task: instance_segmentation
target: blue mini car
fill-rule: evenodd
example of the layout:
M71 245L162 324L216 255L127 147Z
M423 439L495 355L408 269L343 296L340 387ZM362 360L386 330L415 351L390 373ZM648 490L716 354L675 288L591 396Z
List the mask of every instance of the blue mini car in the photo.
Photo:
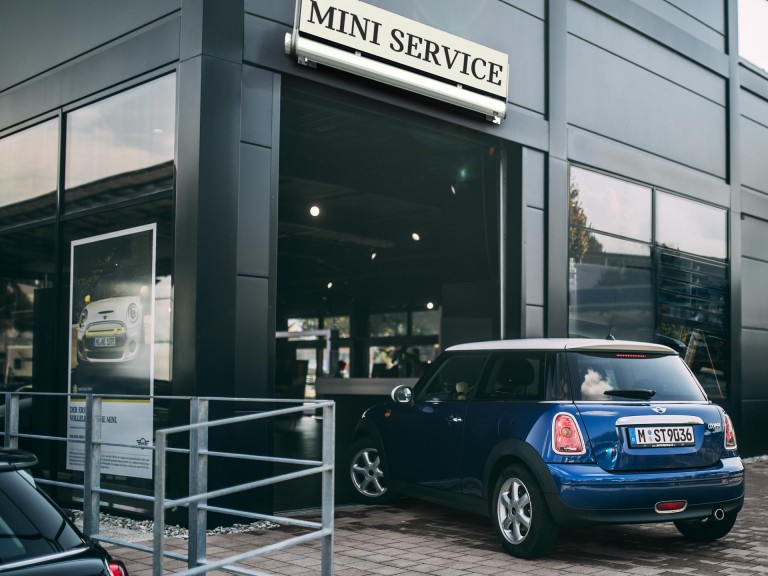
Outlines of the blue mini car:
M711 541L728 535L743 504L745 483L744 467L738 455L733 423L723 409L711 402L685 363L672 349L661 345L616 340L538 339L465 344L448 348L413 388L399 386L392 391L392 401L366 410L356 427L347 475L356 494L365 502L384 503L403 494L490 516L504 550L517 557L530 558L547 554L555 543L560 526L670 522L689 540Z

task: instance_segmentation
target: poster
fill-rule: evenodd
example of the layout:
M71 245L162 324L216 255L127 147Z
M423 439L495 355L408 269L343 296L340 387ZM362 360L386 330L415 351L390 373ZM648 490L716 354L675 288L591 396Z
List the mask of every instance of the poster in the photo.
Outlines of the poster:
M156 225L152 224L73 241L71 247L70 315L69 393L73 394L88 393L103 395L101 438L103 442L128 444L132 447L106 446L102 448L102 473L150 479L152 475L153 452L137 447L151 445L153 436L154 348L154 328ZM70 397L68 408L68 438L80 440L85 436L85 397ZM67 446L67 469L84 470L84 444L70 441Z

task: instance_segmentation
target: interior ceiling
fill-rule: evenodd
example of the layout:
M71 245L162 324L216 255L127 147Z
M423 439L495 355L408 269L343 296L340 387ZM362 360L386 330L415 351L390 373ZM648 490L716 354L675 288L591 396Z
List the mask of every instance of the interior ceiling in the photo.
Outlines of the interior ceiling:
M354 97L325 93L321 87L306 91L306 84L285 82L281 107L280 181L278 195L278 301L289 308L350 306L351 299L364 295L380 307L401 306L425 293L439 291L439 270L445 266L445 250L451 242L453 219L464 215L468 227L470 218L462 193L482 179L484 166L483 156L494 153L487 144L467 138L466 134L447 133L444 126L428 126L424 120L404 117L404 113ZM333 281L337 304L333 305L327 283ZM314 205L320 207L320 216L311 217L308 209ZM411 238L414 231L423 238L417 243Z

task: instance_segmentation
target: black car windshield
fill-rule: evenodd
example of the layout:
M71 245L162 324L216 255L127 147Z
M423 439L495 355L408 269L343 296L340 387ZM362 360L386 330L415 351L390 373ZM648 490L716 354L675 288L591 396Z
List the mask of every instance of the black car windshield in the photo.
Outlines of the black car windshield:
M630 352L604 354L569 352L567 356L574 401L625 402L638 401L642 402L705 401L706 397L698 383L678 355L659 355Z
M13 471L0 472L0 567L6 565L70 550L84 544L79 534L66 520L59 510L20 473Z

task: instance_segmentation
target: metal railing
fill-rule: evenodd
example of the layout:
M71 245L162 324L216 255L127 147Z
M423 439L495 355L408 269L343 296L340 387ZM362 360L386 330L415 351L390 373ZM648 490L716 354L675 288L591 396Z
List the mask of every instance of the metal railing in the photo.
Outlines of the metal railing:
M203 574L216 569L225 569L233 573L263 576L264 572L252 571L240 564L247 560L315 540L321 539L321 572L323 576L331 576L333 567L335 406L334 401L268 399L68 394L17 391L5 393L3 443L5 447L18 448L20 438L84 444L84 476L83 485L42 478L34 479L40 484L83 492L83 532L94 540L149 553L153 556L153 576L163 575L164 559L169 558L186 562L188 569L178 574L186 575ZM309 408L322 411L322 460L297 459L209 450L209 430L259 420L303 413ZM150 400L188 401L190 408L190 424L155 430L154 445L142 446L101 441L102 399ZM269 515L211 505L210 500L317 474L321 475L321 522L316 522L283 516ZM208 511L257 521L261 520L304 528L310 532L222 559L209 560L206 553ZM46 397L86 400L85 439L23 433L19 430L21 398ZM101 484L102 449L104 445L154 451L154 495L103 488ZM151 502L154 514L152 548L99 534L99 515L102 502L105 496ZM208 489L209 461L211 457L300 466L300 470L212 490ZM186 555L165 550L165 526L166 510L186 506L188 513L189 536ZM167 467L168 455L175 453L189 455L189 492L186 497L170 498L166 496ZM210 402L234 402L257 407L286 404L285 408L272 409L216 420L209 420ZM168 445L169 436L187 435L189 448L175 448Z

